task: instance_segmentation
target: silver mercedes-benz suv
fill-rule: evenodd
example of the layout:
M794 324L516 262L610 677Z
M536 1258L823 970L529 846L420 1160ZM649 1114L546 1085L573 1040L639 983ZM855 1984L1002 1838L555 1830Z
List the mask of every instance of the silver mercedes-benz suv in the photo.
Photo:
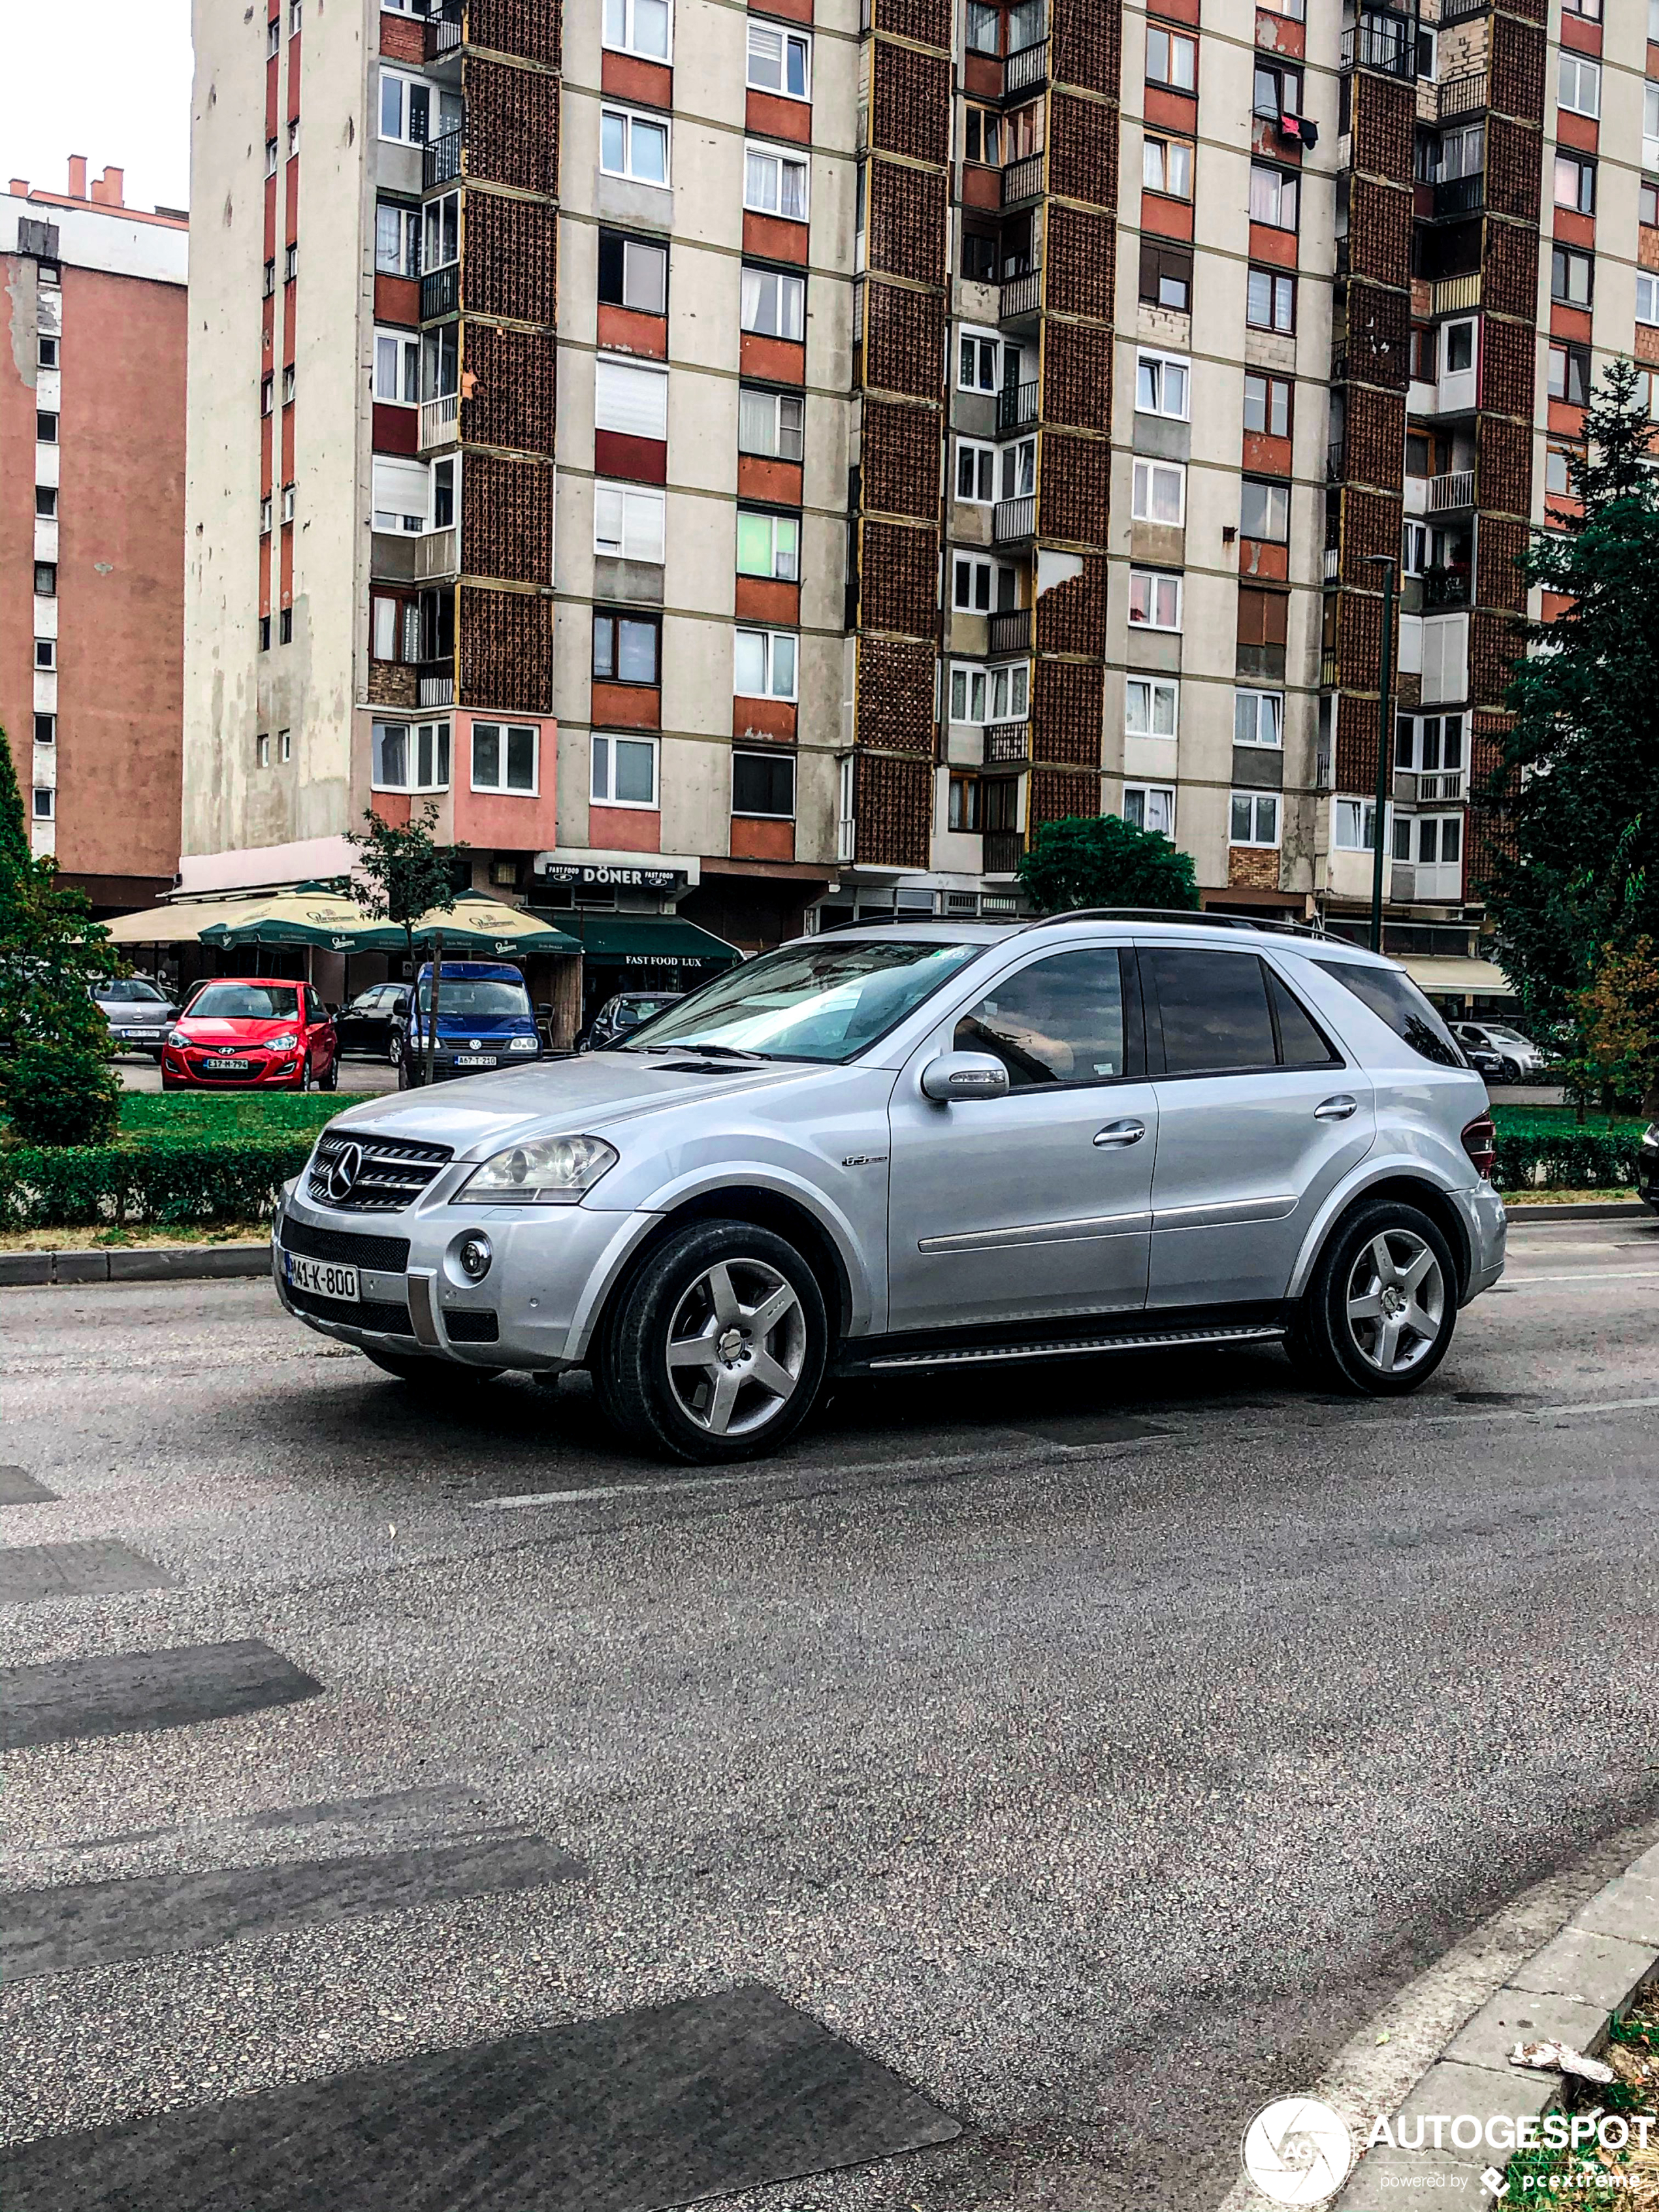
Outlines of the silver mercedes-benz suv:
M1435 1011L1397 966L1331 938L1206 921L1079 914L1022 927L902 923L803 939L735 969L676 1004L616 1049L356 1105L331 1121L273 1224L274 1279L287 1309L410 1382L444 1388L517 1369L547 1374L586 1365L609 1414L637 1443L684 1462L738 1459L775 1449L805 1420L828 1376L1203 1344L1278 1341L1338 1388L1389 1395L1419 1386L1444 1357L1459 1307L1499 1278L1506 1213L1489 1180L1495 1143L1484 1089Z

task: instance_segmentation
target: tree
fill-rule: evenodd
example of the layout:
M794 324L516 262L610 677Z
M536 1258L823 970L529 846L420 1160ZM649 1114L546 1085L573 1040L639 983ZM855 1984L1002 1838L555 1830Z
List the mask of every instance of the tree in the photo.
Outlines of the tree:
M1598 1091L1610 1104L1622 1100L1638 1103L1651 1115L1659 1117L1659 944L1644 935L1624 949L1607 945L1589 987L1577 996L1574 1012L1579 1047L1571 1067L1571 1079L1582 1095Z
M1020 880L1030 901L1044 914L1084 907L1196 909L1200 905L1193 860L1160 833L1143 830L1114 815L1066 817L1039 827L1020 863Z
M1569 458L1570 487L1583 512L1555 511L1523 558L1527 580L1566 603L1556 621L1527 626L1528 655L1516 663L1508 699L1516 720L1504 742L1504 763L1488 794L1507 820L1514 850L1495 862L1485 891L1496 927L1498 954L1534 1027L1576 1031L1582 1000L1608 948L1625 953L1642 937L1659 937L1659 483L1648 455L1652 432L1632 362L1610 364L1587 412L1584 453Z
M359 880L353 892L364 911L403 928L411 973L414 968L413 925L428 911L448 907L454 895L458 872L463 869L470 849L464 844L440 846L433 834L439 816L435 801L401 826L388 823L370 809L365 811L365 830L347 834L358 856ZM432 982L425 1046L425 1078L429 1082L437 1031L443 937L438 933L434 942Z
M57 1145L106 1141L118 1121L119 1084L111 1066L108 1025L89 992L96 980L119 972L125 963L103 928L93 922L84 894L59 884L55 859L32 855L9 743L0 729L0 1081L13 1133L25 1142Z

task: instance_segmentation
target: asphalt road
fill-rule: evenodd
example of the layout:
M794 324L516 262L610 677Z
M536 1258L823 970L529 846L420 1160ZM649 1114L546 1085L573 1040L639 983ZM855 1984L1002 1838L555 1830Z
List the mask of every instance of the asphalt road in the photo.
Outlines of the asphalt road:
M615 1451L584 1384L497 1383L434 1414L359 1358L289 1322L261 1283L0 1291L0 1455L58 1497L3 1508L6 1547L123 1544L131 1551L1 1552L0 1663L106 1659L118 1695L129 1654L257 1640L320 1693L161 1729L37 1743L5 1756L5 1887L81 1893L0 1899L0 2014L11 2056L4 2135L20 2164L10 2203L95 2204L136 2138L82 2131L164 2111L185 2157L215 2127L264 2179L235 2203L358 2212L380 2197L266 2164L280 2133L349 2155L369 2104L410 2162L387 2205L559 2212L676 2201L723 2173L788 2173L834 2156L873 2162L715 2196L727 2208L1206 2208L1231 2185L1243 2121L1273 2094L1304 2087L1378 2004L1516 1892L1659 1806L1659 1221L1520 1225L1504 1285L1464 1316L1449 1360L1422 1395L1392 1407L1316 1396L1275 1352L1098 1365L846 1391L779 1464L690 1480ZM804 2014L928 2100L861 2077L841 2136L815 2136L827 2091L754 2121L743 2162L681 2149L661 2058L617 2057L616 2038L702 2035L770 2064ZM566 2101L601 2137L586 2181L475 2186L431 2130L468 2126L443 2054L472 2049L488 2077L500 2039L578 2022L556 2065L593 2063ZM613 2016L690 1998L645 2030Z

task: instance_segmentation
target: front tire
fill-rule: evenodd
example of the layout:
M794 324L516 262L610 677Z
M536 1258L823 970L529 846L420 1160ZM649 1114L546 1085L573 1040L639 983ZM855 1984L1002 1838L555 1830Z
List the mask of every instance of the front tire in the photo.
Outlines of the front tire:
M822 1291L806 1261L784 1237L740 1221L690 1224L651 1255L628 1288L605 1334L595 1375L602 1405L629 1437L652 1454L692 1465L752 1459L778 1449L807 1418L820 1391L829 1352L829 1324Z
M1520 1066L1510 1059L1505 1058L1501 1060L1499 1073L1502 1082L1514 1086L1522 1081Z
M320 1086L323 1090L332 1092L337 1091L339 1085L339 1054L337 1051L330 1060Z
M1440 1364L1452 1340L1457 1311L1458 1277L1451 1250L1441 1230L1426 1213L1401 1201L1381 1200L1360 1206L1338 1226L1316 1264L1290 1348L1324 1381L1358 1395L1405 1395L1420 1387Z

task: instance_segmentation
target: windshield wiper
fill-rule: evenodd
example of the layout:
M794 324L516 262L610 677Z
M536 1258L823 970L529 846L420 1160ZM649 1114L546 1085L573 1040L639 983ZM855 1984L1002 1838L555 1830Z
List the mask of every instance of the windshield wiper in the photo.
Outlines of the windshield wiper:
M751 1062L767 1060L771 1055L713 1042L691 1042L677 1044L653 1044L629 1048L658 1054L686 1053Z

